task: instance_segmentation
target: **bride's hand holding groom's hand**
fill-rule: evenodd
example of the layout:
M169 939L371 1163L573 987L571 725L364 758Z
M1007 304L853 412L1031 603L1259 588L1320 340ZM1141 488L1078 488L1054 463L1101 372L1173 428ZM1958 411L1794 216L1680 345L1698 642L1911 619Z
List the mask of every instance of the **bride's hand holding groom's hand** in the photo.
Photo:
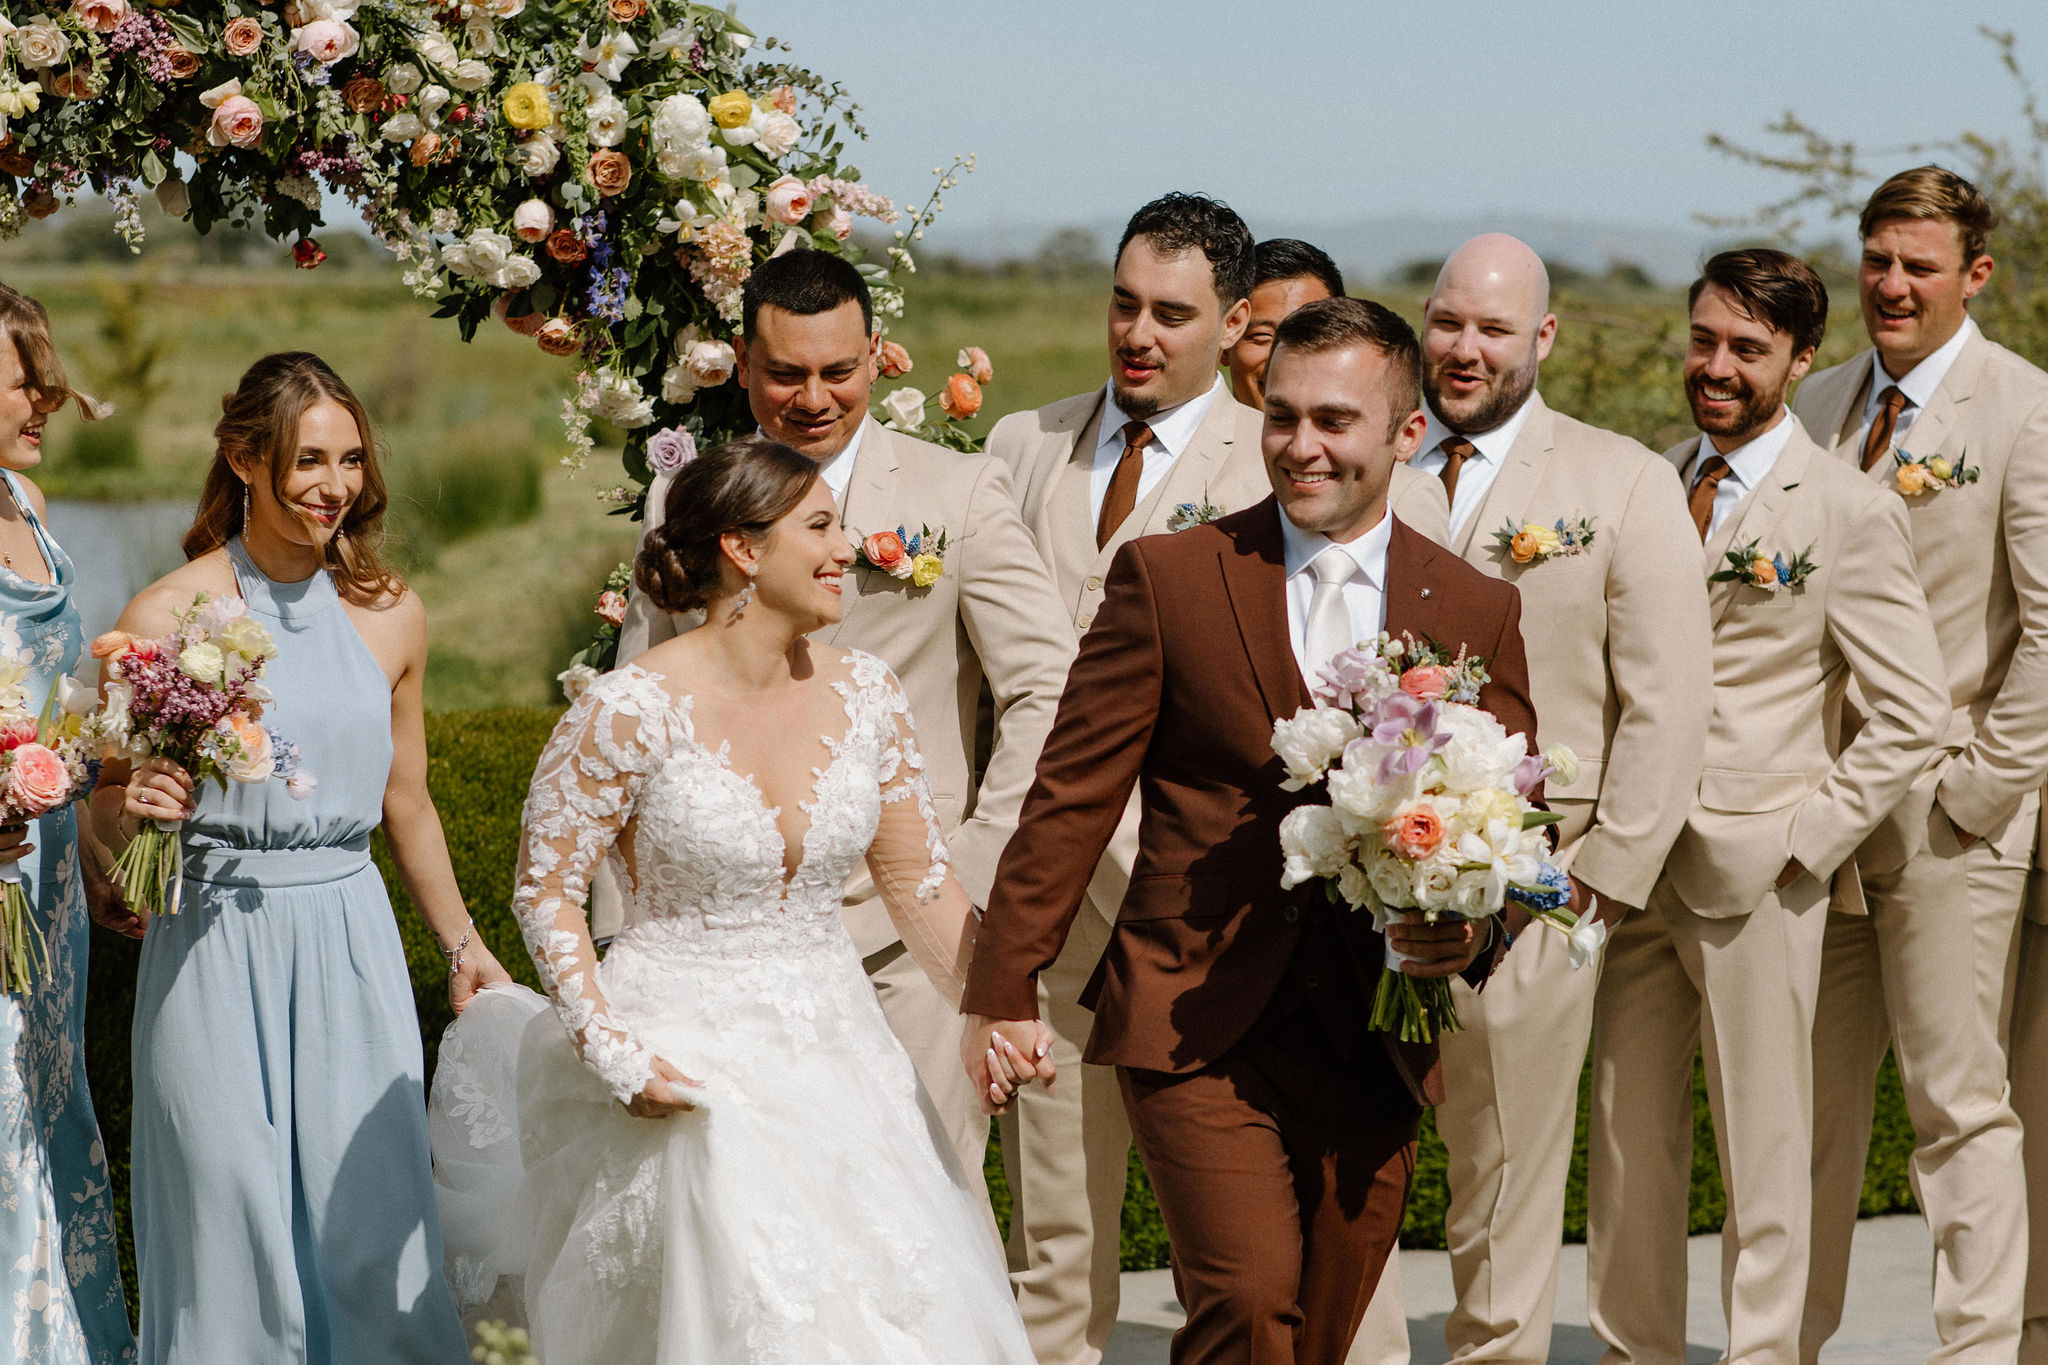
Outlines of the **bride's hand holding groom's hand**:
M975 1084L983 1113L998 1114L1007 1112L1018 1088L1035 1079L1050 1088L1057 1072L1051 1053L1052 1035L1050 1027L1040 1020L1007 1021L969 1013L962 1036L962 1066Z
M694 1110L697 1106L684 1098L687 1089L701 1089L699 1084L662 1058L656 1057L652 1063L654 1074L627 1105L628 1111L637 1117L658 1118L677 1112Z
M1386 933L1389 945L1403 956L1402 970L1410 976L1428 978L1456 976L1466 970L1484 948L1490 944L1494 928L1490 920L1472 921L1459 919L1435 924L1397 921L1387 925Z

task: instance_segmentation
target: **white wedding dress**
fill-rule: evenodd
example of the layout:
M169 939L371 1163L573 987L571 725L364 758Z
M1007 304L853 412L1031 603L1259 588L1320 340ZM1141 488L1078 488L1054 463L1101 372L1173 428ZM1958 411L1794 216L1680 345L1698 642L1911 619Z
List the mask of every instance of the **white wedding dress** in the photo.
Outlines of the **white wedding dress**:
M847 726L815 777L799 863L785 886L784 834L755 784L695 736L689 698L671 698L659 676L632 665L597 680L566 714L542 755L528 798L515 908L553 1004L523 988L491 988L445 1034L429 1109L450 1280L465 1308L491 1299L486 1316L525 1316L545 1365L960 1365L1032 1362L991 1226L960 1174L841 922L842 887L864 858L913 955L957 999L967 918L965 897L952 879L899 685L880 661L857 652L819 665L839 672ZM625 926L599 965L581 914L589 875L607 854L626 894ZM621 1107L648 1079L658 1056L701 1084L696 1110L643 1120Z

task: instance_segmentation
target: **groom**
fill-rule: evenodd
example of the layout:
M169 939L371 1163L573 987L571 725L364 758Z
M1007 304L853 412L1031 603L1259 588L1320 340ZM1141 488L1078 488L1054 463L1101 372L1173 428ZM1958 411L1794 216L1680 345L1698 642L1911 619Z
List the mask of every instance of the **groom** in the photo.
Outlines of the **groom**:
M1134 784L1142 791L1139 857L1107 949L1081 1001L1096 1012L1085 1060L1112 1066L1172 1242L1176 1287L1189 1316L1173 1347L1174 1362L1341 1362L1401 1223L1421 1108L1442 1097L1434 1045L1403 1045L1365 1025L1385 953L1369 917L1332 906L1316 886L1281 889L1280 820L1306 797L1285 792L1270 741L1273 722L1310 703L1309 682L1337 650L1385 630L1485 657L1493 677L1480 699L1511 732L1534 735L1516 589L1470 568L1387 512L1393 467L1415 452L1423 433L1418 340L1402 319L1370 301L1333 298L1303 306L1280 326L1267 377L1263 454L1274 498L1205 526L1128 543L1111 567L1105 599L1079 651L1016 834L1004 850L961 1005L970 1017L962 1056L977 1075L992 1029L1014 1030L1037 1015L1036 975L1054 963ZM1483 981L1507 943L1499 922L1391 928L1412 974Z

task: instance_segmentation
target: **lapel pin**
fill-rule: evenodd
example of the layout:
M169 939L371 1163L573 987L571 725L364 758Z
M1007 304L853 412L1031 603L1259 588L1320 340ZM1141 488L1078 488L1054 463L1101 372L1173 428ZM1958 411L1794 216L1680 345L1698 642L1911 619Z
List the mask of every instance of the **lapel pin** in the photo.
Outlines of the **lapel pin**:
M1431 598L1431 589L1427 587L1423 587L1420 591L1421 598L1426 599Z

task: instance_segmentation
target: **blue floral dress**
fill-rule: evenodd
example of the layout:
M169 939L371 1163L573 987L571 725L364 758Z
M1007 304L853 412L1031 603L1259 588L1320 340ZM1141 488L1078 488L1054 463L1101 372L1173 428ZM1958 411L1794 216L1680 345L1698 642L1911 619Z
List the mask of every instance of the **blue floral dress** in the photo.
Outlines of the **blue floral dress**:
M40 818L29 835L36 849L21 863L24 887L48 949L49 977L26 996L0 995L0 1042L6 1052L0 1069L0 1311L7 1323L8 1358L29 1365L92 1365L136 1359L121 1282L107 1166L84 1070L82 1028L87 977L89 923L80 875L75 810L69 809ZM70 595L74 566L44 528L12 472L0 471L13 500L35 532L55 581L43 585L0 567L0 650L27 661L29 705L39 708L58 677L74 669L82 652L82 627Z

